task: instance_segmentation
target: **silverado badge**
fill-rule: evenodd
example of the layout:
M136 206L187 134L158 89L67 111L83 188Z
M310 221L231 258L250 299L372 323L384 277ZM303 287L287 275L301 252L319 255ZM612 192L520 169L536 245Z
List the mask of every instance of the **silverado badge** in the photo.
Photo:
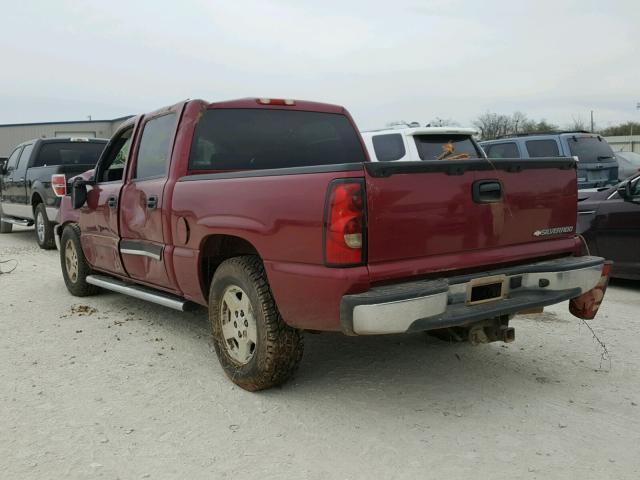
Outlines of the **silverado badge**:
M556 227L545 229L537 230L533 232L533 236L538 237L545 236L562 234L569 233L573 232L575 226L564 226L560 227Z

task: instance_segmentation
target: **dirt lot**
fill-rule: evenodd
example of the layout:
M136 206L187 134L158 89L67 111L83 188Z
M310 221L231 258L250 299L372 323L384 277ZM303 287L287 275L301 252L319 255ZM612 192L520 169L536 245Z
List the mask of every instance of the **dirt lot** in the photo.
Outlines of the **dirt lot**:
M592 326L610 350L610 361L601 361L601 349L585 326L568 314L566 304L551 308L542 316L515 319L517 342L476 347L447 344L421 335L351 338L337 334L307 335L305 357L295 378L283 388L252 395L232 385L223 375L209 339L205 312L181 313L108 292L84 300L69 296L61 279L57 251L39 251L30 230L0 236L0 260L18 259L16 271L0 277L0 464L3 479L122 478L358 479L363 478L525 478L638 479L640 468L640 284L617 282L608 290L605 306Z

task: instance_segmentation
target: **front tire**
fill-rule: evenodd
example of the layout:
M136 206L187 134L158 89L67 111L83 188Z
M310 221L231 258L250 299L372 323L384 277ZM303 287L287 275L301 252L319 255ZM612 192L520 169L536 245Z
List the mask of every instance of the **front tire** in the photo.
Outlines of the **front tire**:
M41 249L49 250L55 248L54 230L53 225L48 219L45 206L43 203L39 203L34 210L35 227L37 243Z
M63 277L67 288L72 295L80 297L95 295L98 291L98 287L87 283L85 278L91 274L91 269L83 253L80 241L80 230L78 226L74 224L68 225L64 228L61 239L60 254L61 265Z
M301 332L285 324L278 311L268 283L262 262L255 256L243 256L228 259L218 267L212 281L209 297L209 314L217 356L225 373L235 384L248 391L257 391L283 384L294 374L302 357L303 351L303 340Z

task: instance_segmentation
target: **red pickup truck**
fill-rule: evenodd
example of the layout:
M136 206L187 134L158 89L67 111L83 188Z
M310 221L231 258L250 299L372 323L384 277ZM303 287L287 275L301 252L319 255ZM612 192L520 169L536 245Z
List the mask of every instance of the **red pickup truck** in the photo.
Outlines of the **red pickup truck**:
M349 113L342 107L311 102L273 99L246 99L216 103L192 100L125 121L108 144L95 169L74 179L64 200L57 228L63 278L71 294L84 297L103 287L184 311L195 303L208 307L217 355L230 380L250 391L268 388L288 380L302 358L302 331L341 331L349 336L437 330L474 343L514 340L509 320L517 313L572 299L571 311L583 318L594 317L607 285L608 266L600 257L584 256L582 243L574 233L577 207L576 166L574 159L478 159L393 162L369 162L363 142Z

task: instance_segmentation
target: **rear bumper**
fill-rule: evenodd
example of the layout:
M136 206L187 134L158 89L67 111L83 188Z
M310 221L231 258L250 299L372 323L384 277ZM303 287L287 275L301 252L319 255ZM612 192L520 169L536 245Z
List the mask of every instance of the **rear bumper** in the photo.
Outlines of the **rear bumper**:
M599 282L604 262L600 257L585 256L581 257L571 257L462 276L431 280L418 281L371 288L365 293L343 296L340 307L341 327L344 333L354 335L381 334L422 331L463 325L490 318L554 304L576 297L593 288ZM498 300L471 305L466 301L471 282L475 279L495 276L504 278L504 297Z

